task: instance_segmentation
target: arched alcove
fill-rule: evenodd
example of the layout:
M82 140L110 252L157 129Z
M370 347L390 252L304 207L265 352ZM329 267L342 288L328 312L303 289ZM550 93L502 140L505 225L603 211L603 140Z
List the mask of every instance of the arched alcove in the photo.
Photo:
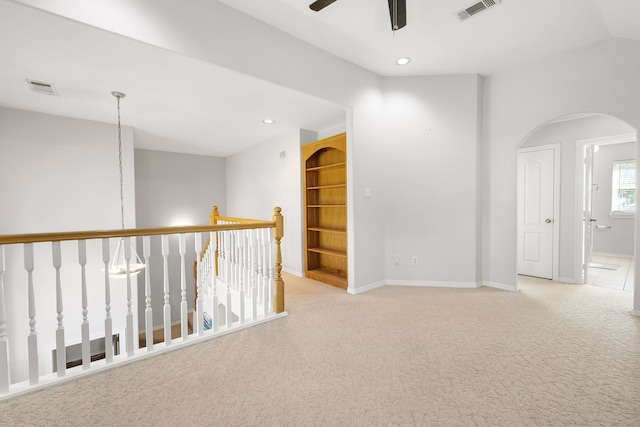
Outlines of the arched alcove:
M587 238L584 234L583 218L584 170L582 159L584 147L597 144L635 143L637 130L621 119L605 114L587 113L562 116L541 124L528 134L517 146L518 164L522 164L522 156L530 156L526 153L539 153L550 150L549 158L554 159L553 181L555 194L553 214L545 214L545 218L552 220L552 224L545 225L553 228L553 244L552 249L553 277L545 277L569 283L584 283L587 276L583 269L585 255L582 251ZM625 249L620 250L622 255L634 258L635 254L633 249L634 223L633 218L628 217L623 220L619 218L612 219L616 227L615 231L629 239ZM517 250L522 251L524 246L523 241L527 239L523 226L518 220L517 237ZM515 200L523 200L522 172L518 172L517 196ZM516 208L518 218L522 219L522 202ZM637 149L634 146L631 152L634 160ZM624 227L629 228L626 232L619 229ZM611 235L611 227L607 229ZM519 259L523 256L518 252Z

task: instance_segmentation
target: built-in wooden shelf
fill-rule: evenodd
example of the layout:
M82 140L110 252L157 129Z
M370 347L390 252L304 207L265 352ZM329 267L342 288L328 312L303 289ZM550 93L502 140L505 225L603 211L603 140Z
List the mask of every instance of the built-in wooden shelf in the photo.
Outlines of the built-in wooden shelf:
M317 190L335 188L346 188L346 184L336 184L334 185L328 185L311 187L307 187L307 190Z
M346 234L346 230L338 229L325 228L317 227L307 227L308 232L309 231L316 231L320 232L329 233Z
M332 163L320 166L316 166L307 168L306 170L309 171L316 171L326 169L337 168L346 166L346 162L339 162L335 163Z
M348 284L347 277L347 272L340 270L325 268L320 268L312 270L308 270L305 275L309 278L338 287L343 289L347 289Z
M345 133L302 146L303 160L303 181L305 214L304 223L305 230L304 247L305 276L346 290L348 273L347 239L346 135Z
M307 249L308 251L313 252L324 254L332 255L342 257L347 257L347 255L346 251L342 251L329 249L320 247L311 247Z

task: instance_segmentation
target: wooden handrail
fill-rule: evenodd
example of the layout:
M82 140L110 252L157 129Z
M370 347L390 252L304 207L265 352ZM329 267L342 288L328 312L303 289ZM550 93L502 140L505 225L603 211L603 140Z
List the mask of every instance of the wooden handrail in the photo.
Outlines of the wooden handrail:
M135 237L141 236L209 232L244 229L272 228L276 227L276 221L257 221L232 224L199 225L189 226L161 227L106 230L83 231L48 233L15 234L13 235L0 235L0 245L13 244L46 242L76 240L84 240L104 238Z

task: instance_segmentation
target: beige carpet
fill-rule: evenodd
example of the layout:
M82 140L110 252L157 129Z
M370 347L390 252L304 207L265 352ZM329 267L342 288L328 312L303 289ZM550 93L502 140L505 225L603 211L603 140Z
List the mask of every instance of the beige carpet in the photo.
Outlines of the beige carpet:
M517 293L484 288L478 290L386 287L358 296L315 282L287 276L287 318L59 385L0 403L0 424L27 426L176 426L332 426L415 426L600 426L640 426L640 319L630 315L631 293L592 286L567 285L528 279Z

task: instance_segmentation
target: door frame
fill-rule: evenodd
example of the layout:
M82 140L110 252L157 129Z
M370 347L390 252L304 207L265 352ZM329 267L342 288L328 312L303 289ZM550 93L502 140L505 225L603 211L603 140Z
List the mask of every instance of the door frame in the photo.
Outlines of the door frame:
M559 251L560 211L560 197L561 147L561 143L555 143L529 147L518 148L517 156L519 157L521 153L548 150L552 150L554 154L554 163L553 202L554 206L553 213L554 218L553 222L552 259L552 281L558 281L559 275ZM517 225L517 240L521 239L519 225ZM520 182L516 183L517 192L520 192ZM516 243L516 251L519 247L518 240ZM520 215L516 208L516 218ZM519 177L519 173L516 173L517 177ZM516 269L517 271L517 262Z
M584 148L588 145L606 145L633 142L637 142L637 131L623 134L577 140L576 145L575 188L575 195L574 234L575 238L574 247L575 260L574 269L574 273L575 283L584 284L588 281L588 265L585 264L585 260L587 251L592 249L586 247L586 243L583 237L584 217L583 207L584 203L584 162Z

